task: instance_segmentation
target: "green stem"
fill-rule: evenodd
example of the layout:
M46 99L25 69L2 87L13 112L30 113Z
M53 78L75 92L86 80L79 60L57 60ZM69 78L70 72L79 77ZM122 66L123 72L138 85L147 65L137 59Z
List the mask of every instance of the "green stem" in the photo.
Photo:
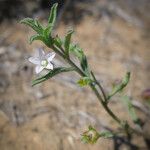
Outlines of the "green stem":
M52 49L57 53L65 59L63 60L66 60L71 66L75 68L78 73L82 76L85 76L85 73L81 71L79 67L74 64L75 63L71 61L69 57L67 57L59 51L57 47L53 46ZM61 51L63 50L62 48Z
M108 114L118 123L120 124L118 125L121 125L121 121L120 120L109 108L105 102L107 100L104 101L103 99L94 85L91 84L90 86L92 90L93 90L97 97L99 101L102 105ZM71 66L75 68L78 73L82 76L85 76L84 72L81 71L79 67L74 64L74 62L72 62L68 56L67 58L63 55L61 55ZM93 73L93 75L94 77L96 82L99 86L105 98L106 98L106 96L104 92L105 91L101 89L103 88L98 83L94 75ZM53 47L54 51L59 52L59 51L54 45Z
M97 97L99 101L105 110L112 118L114 120L123 128L124 128L125 132L128 134L129 134L129 130L133 132L137 133L138 134L142 134L140 133L139 132L135 130L130 127L129 128L129 129L128 131L125 126L123 126L122 122L111 110L108 106L107 103L107 98L105 93L102 87L95 77L92 71L91 73L96 83L100 89L103 95L104 99L102 97L98 91L94 84L91 84L89 85ZM65 56L63 53L64 49L63 51L63 48L60 49L60 51L57 47L53 46L51 48L68 62L71 66L75 68L76 72L83 77L87 75L73 62L70 58Z
M94 85L90 85L91 88L96 95L99 101L102 105L108 114L120 125L121 125L121 121L109 108L105 102L105 100L104 102L101 96L98 91Z
M107 97L103 88L99 82L97 80L93 72L91 70L91 74L96 84L97 84L103 95L103 97L106 103L107 103Z

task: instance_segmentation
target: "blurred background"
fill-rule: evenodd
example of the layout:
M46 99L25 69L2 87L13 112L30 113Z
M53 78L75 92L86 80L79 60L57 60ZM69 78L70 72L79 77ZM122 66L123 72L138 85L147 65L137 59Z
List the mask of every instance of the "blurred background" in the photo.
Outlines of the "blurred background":
M84 50L89 62L91 68L95 73L98 79L102 84L107 92L110 92L114 83L120 81L127 71L131 71L131 80L125 91L126 95L130 96L138 114L142 120L148 143L150 136L149 124L150 110L149 111L150 103L150 53L149 49L150 45L150 0L0 0L0 149L3 150L96 150L122 150L135 149L147 150L145 142L141 137L134 136L129 144L118 137L111 140L101 139L94 145L83 144L80 140L80 135L87 129L88 125L92 125L100 131L108 127L113 130L118 127L105 112L97 100L95 96L89 88L81 88L76 85L79 75L70 73L60 75L46 82L31 88L31 80L36 77L33 66L26 59L31 55L36 48L46 48L41 42L35 42L29 46L28 38L35 33L29 28L18 22L25 17L30 17L39 19L44 24L46 24L50 9L55 2L59 2L59 7L55 31L54 32L62 37L66 33L68 29L73 28L75 31L73 38L74 43L79 43ZM126 109L120 100L120 96L116 95L110 103L112 109L120 117L126 119L131 122ZM59 60L58 56L55 58Z

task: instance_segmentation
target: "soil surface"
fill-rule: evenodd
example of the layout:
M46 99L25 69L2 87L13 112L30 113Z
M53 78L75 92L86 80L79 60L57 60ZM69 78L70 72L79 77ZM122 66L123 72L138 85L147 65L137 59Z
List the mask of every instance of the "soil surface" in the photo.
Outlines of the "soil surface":
M100 139L95 145L83 144L80 139L81 134L88 128L88 125L92 125L99 130L103 130L105 125L114 130L119 126L110 118L99 103L94 94L88 87L84 88L80 88L76 83L79 77L76 73L68 73L62 74L46 82L34 87L31 86L31 80L37 77L34 72L34 66L28 62L27 58L32 55L35 49L43 47L48 51L52 51L39 42L35 42L31 45L27 42L30 35L34 34L32 30L25 26L19 24L18 20L10 22L5 21L0 24L0 110L0 149L3 150L64 150L113 150L113 140ZM74 43L79 43L86 53L90 66L98 79L104 87L106 92L110 92L112 88L113 83L121 79L127 71L131 71L131 80L124 93L132 98L133 101L136 101L145 106L146 102L141 96L142 91L150 88L149 79L150 81L150 58L149 48L150 46L149 21L147 17L137 17L128 13L125 8L120 7L118 12L110 9L114 14L113 16L103 12L99 17L96 11L92 15L85 15L80 22L76 24L65 24L62 19L54 33L62 37L70 27L74 27L75 33L73 39ZM110 103L112 110L121 118L127 119L131 122L126 109L120 100L120 95L116 95ZM132 142L135 144L139 143L140 149L144 149L145 145L144 141L140 137L135 137ZM66 65L57 55L56 58L58 65ZM137 110L138 113L142 118L144 122L147 118L141 112ZM121 150L127 150L126 146L122 144ZM124 11L125 17L120 16L121 10ZM41 19L42 23L46 23L46 19Z

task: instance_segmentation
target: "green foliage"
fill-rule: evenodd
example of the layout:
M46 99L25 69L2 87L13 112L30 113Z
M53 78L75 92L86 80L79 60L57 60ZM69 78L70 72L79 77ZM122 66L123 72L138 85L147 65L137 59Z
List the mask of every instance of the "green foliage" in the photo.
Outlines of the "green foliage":
M84 73L88 76L89 76L89 69L87 59L82 49L83 48L78 47L80 46L75 45L71 44L73 45L70 45L70 52L71 52L79 59L81 68Z
M85 55L83 55L81 59L80 64L82 69L86 75L89 75L88 64L87 59Z
M136 114L135 110L130 98L127 96L122 96L122 100L125 106L127 107L128 111L129 114L131 118L134 123L139 125L140 127L140 123L141 124L139 119Z
M26 18L22 20L21 19L20 23L30 26L31 28L39 34L42 34L43 32L43 28L38 21L31 18Z
M65 72L73 71L75 69L71 67L70 68L60 67L56 68L55 68L52 70L47 74L32 81L32 86L33 86L40 83L45 81L53 77L58 74Z
M35 20L30 18L26 18L21 21L21 23L25 24L29 26L35 31L37 32L37 34L32 36L31 35L30 42L31 43L36 40L39 40L46 44L48 47L57 46L62 52L62 48L64 47L64 51L63 52L66 57L69 57L69 53L71 52L79 59L82 70L87 76L89 75L87 59L83 52L83 50L76 45L72 44L71 41L71 37L73 33L73 30L69 30L64 40L65 41L61 40L57 35L54 39L51 34L56 20L57 12L57 8L58 4L57 3L52 6L48 20L48 24L47 27L44 28L35 18Z
M47 26L43 32L43 36L47 39L51 38L50 37L51 31L52 33L53 26L51 24Z
M45 42L45 40L43 36L41 35L36 34L36 35L31 36L29 41L30 43L31 45L33 41L38 40Z
M32 86L33 86L40 83L45 81L55 76L56 75L64 72L73 71L75 70L77 72L82 76L78 82L77 82L81 87L89 85L92 89L108 114L125 130L126 130L130 127L129 126L127 122L123 122L124 124L122 125L122 120L119 119L111 110L108 105L107 101L107 99L109 103L110 98L116 94L117 93L122 91L127 85L130 79L130 72L127 72L121 83L115 86L111 93L107 96L106 95L102 87L98 81L96 80L95 76L92 71L89 70L87 59L82 49L78 45L71 43L71 39L73 32L72 30L69 30L67 34L63 40L57 36L52 36L52 31L54 27L56 19L57 13L57 8L58 4L56 3L52 6L48 20L48 23L46 27L43 27L36 19L26 18L20 22L26 25L27 25L33 29L36 33L35 35L31 36L30 40L30 44L31 43L36 40L39 40L43 42L47 47L51 48L69 63L71 67L70 68L62 67L55 68L47 73L47 74L36 79L32 81ZM114 136L114 134L108 131L99 132L91 126L89 126L88 131L84 132L82 135L82 141L85 143L89 143L93 144L97 142L97 140L101 137L106 138L110 138ZM139 124L139 120L137 116L136 115L134 108L129 98L129 97L126 96L122 98L124 102L128 109L130 116L134 122L134 123ZM79 60L80 66L76 65L71 59L69 54L73 54Z
M49 26L45 28L43 27L42 26L38 21L30 18L26 18L24 19L20 22L29 26L35 31L37 32L37 34L30 37L30 45L33 41L38 40L39 40L46 44L48 46L50 46L52 43L52 39L53 38L49 37L52 29L52 26L49 25Z
M107 138L111 138L115 135L111 132L109 131L103 131L100 133L100 137Z
M77 81L78 85L82 86L80 87L86 86L93 82L89 77L82 77L78 82Z
M62 39L57 36L54 38L54 42L55 46L56 46L61 49L64 43L64 41Z
M57 8L57 4L58 3L54 4L50 12L50 14L47 27L44 28L38 21L38 20L30 18L26 18L20 21L23 24L27 25L32 28L36 33L37 31L37 35L32 36L30 39L30 43L31 43L36 40L39 40L46 44L49 47L51 47L53 43L53 36L52 38L51 33L53 29L56 18Z
M130 79L130 72L127 72L121 83L117 85L113 88L113 91L108 95L107 100L108 100L117 93L123 90L127 85Z
M70 44L70 52L74 54L79 60L80 62L81 60L84 55L83 51L79 46L74 44Z
M69 53L71 53L75 55L79 60L82 71L88 76L89 76L89 71L88 64L86 56L85 56L83 51L80 47L76 45L71 43L71 37L74 31L73 30L69 30L71 31L68 31L67 36L66 34L65 40L60 39L57 35L54 39L54 44L59 48L60 48L61 51L64 46L64 50L65 50L64 52L66 57L69 57Z
M56 20L57 13L57 9L58 3L56 3L52 6L48 20L48 24L51 25L55 26L54 25Z
M100 138L100 134L98 133L96 129L91 126L89 126L88 129L88 131L84 132L82 135L81 141L84 143L87 143L92 144L96 143L99 138Z
M81 49L78 45L70 44L69 52L70 51L72 53L79 59L81 68L84 73L88 76L89 76L89 69L87 59L82 49L82 47Z
M65 38L64 45L66 55L69 56L70 46L71 41L71 37L74 31L72 30L68 31L68 32Z
M109 131L105 131L99 132L94 128L95 127L89 126L87 131L82 134L81 142L82 141L84 143L95 144L100 137L107 138L111 138L115 135L111 132Z

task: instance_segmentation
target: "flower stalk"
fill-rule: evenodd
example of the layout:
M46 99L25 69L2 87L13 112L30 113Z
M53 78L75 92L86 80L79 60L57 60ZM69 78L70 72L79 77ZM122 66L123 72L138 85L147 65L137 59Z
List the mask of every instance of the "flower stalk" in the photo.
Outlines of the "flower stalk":
M31 37L30 39L30 43L31 43L36 40L39 40L43 42L47 47L51 49L57 54L65 60L70 66L69 68L65 67L63 67L53 68L52 64L51 62L54 57L54 52L51 57L48 57L44 55L44 60L40 60L40 64L43 68L39 71L37 71L38 73L44 69L44 68L48 68L51 69L47 74L41 77L34 80L33 80L32 84L33 86L40 83L45 81L60 73L64 72L73 71L77 72L81 77L81 78L77 83L81 86L89 85L92 90L105 110L114 121L119 124L120 127L124 130L128 137L133 132L140 134L139 132L134 129L131 128L126 121L122 120L112 111L108 105L108 104L112 97L124 89L127 85L129 81L130 77L130 73L128 72L125 77L120 84L115 87L110 94L106 94L104 89L102 85L99 83L94 74L89 68L88 64L87 59L82 49L78 46L72 43L71 42L71 37L73 33L72 29L69 31L63 40L57 36L53 37L52 32L56 18L57 6L55 3L51 9L47 27L44 28L38 21L30 18L26 18L20 22L31 27L37 34ZM130 101L125 99L129 108L129 112L131 117L136 124L138 118L137 118L133 109L134 109L130 102ZM80 63L80 66L76 65L77 64L71 60L70 55L71 53L77 58ZM99 137L96 131L91 127L88 129L93 132L96 133L96 140L97 142L98 136ZM106 133L108 134L100 134L106 137L106 135L109 135L110 138L110 134ZM85 139L91 139L88 134ZM96 141L91 142L94 143Z
M101 92L102 92L105 99L104 100L98 91L94 84L90 83L92 84L89 85L97 97L99 101L106 111L117 123L121 125L121 121L109 108L106 102L106 95L102 87L98 81L97 81L93 72L91 71L93 73L91 73L94 78L94 82L100 87ZM63 57L65 61L66 60L70 65L70 66L74 67L76 72L81 76L84 77L85 75L85 74L72 60L68 57ZM56 52L60 51L55 47L53 47L53 50ZM62 47L61 50L62 50L64 51Z

